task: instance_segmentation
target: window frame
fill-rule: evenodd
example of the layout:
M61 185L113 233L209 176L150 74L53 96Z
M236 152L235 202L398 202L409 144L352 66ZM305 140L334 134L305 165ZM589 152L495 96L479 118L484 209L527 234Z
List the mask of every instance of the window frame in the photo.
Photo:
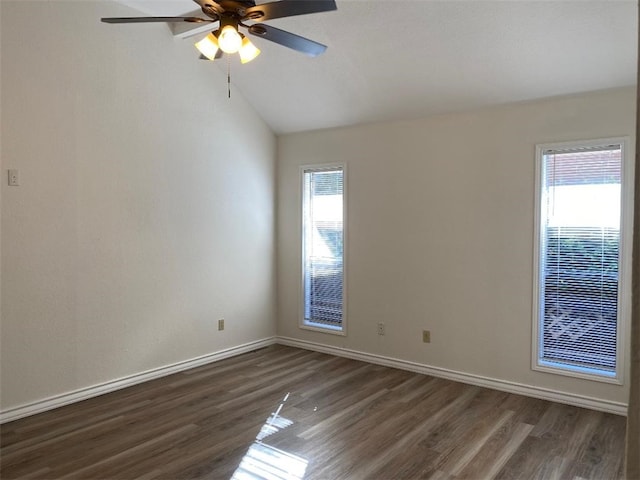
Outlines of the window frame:
M299 301L298 315L299 319L298 325L300 329L308 330L332 335L347 336L347 249L347 197L348 185L347 165L344 163L327 163L325 164L313 164L301 165L299 169L299 200L298 205L299 211L298 216L299 222L300 256L300 276L298 297ZM342 274L343 278L342 293L342 319L340 328L329 325L315 324L308 323L305 319L305 293L304 289L305 277L305 266L304 209L303 205L304 201L304 196L305 172L318 172L335 170L341 168L343 175L343 179L342 206L343 210L342 239L343 243L342 262Z
M631 260L633 209L633 164L629 156L630 140L628 136L587 140L537 144L535 156L535 198L533 276L532 327L532 370L619 385L623 384L626 353L626 341L631 309ZM544 290L540 284L541 276L541 256L544 243L542 223L543 175L543 157L547 150L578 150L582 148L606 147L611 145L621 145L621 186L620 231L618 269L619 274L618 285L616 340L616 369L614 375L607 375L587 368L573 367L559 363L542 360L540 354L543 338L540 331L541 325L540 316L541 296Z

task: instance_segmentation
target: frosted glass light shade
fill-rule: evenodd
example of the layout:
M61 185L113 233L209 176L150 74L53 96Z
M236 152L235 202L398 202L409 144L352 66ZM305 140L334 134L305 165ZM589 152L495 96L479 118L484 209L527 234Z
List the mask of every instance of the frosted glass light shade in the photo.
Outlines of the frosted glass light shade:
M221 50L226 53L230 54L238 52L242 45L242 39L240 35L234 27L230 25L225 25L222 29L218 37L218 44Z
M212 61L214 60L219 48L218 41L213 33L209 33L208 35L194 45L200 52L203 55Z
M243 64L249 62L254 59L260 54L260 50L245 36L242 40L242 45L239 51L240 58Z

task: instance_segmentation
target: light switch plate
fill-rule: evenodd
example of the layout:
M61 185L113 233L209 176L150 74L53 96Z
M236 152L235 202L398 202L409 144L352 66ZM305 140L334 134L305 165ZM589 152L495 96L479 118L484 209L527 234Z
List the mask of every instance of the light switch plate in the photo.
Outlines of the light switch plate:
M8 185L11 186L19 186L19 171L16 169L9 169L8 172Z

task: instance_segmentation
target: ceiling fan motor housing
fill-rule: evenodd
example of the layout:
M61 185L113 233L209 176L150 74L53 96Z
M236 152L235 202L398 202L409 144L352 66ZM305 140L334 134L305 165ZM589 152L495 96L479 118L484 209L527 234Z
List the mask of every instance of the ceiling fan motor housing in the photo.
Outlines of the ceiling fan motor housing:
M231 15L239 19L245 17L247 8L255 6L255 1L251 0L206 0L202 7L203 12L208 15L208 12L214 11L213 12L220 16L227 15Z
M238 30L238 25L239 21L237 17L234 15L224 14L220 16L220 20L219 31L223 31L221 30L226 26L231 26Z

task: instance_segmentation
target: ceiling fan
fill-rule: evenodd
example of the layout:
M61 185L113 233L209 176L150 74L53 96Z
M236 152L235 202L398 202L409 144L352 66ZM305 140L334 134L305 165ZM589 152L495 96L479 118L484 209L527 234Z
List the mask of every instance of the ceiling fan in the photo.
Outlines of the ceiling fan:
M211 60L221 57L223 53L239 53L242 63L253 60L260 52L245 35L238 31L241 26L250 34L273 42L314 57L324 52L327 47L322 44L286 31L260 23L266 20L337 10L335 0L281 0L256 5L255 0L193 0L200 6L203 13L207 18L188 16L166 17L124 17L102 18L101 21L107 23L145 23L158 22L219 23L218 27L195 45L201 53L201 58Z

